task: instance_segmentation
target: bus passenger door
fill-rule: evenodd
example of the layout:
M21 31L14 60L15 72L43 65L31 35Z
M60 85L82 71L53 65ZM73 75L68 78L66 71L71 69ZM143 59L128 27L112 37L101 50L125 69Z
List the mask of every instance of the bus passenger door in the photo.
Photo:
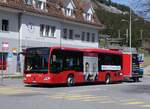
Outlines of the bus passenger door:
M89 81L93 81L97 80L98 74L98 57L96 56L84 56L84 76L85 80Z

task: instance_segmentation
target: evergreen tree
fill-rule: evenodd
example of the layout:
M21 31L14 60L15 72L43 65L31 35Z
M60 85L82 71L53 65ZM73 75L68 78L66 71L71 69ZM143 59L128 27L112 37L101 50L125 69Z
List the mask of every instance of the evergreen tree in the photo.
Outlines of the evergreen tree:
M109 6L113 3L111 2L113 1L109 0L108 1Z
M112 3L112 1L110 0L97 0L100 2L108 6L110 6Z

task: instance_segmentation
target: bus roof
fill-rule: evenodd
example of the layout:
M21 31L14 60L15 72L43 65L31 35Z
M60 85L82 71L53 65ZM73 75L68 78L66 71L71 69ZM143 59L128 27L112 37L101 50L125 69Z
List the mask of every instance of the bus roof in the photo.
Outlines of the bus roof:
M87 48L85 49L84 50L84 51L89 52L98 53L102 53L115 54L121 55L123 53L120 51L112 50L108 49L94 48Z
M118 54L119 55L124 54L120 51L107 49L97 48L74 48L70 47L58 46L53 46L51 47L31 47L34 48L46 48L59 49L64 50L68 50L72 51L70 50L77 51L85 52L94 53L103 53L114 54ZM29 47L29 49L30 49L30 48Z
M77 50L78 51L87 52L91 53L89 52L94 53L104 53L115 54L122 55L122 52L118 50L115 49L115 50L110 49L112 50L108 49L96 48L75 48L69 47L65 47L61 46L63 47L57 46L51 47L54 49L59 49L68 50L72 50L76 51Z
M54 46L50 48L55 49L67 50L80 51L82 51L82 49L78 48L67 47L61 46L62 47L58 46Z

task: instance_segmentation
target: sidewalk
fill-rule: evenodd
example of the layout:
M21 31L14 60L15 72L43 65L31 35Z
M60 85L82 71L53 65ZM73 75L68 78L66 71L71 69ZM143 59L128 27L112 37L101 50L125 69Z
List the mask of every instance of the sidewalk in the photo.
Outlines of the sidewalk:
M17 72L13 74L5 74L4 73L3 78L22 78L24 76L19 72ZM0 75L0 80L2 77L1 76L3 75Z
M144 74L148 76L150 76L150 65L144 68Z

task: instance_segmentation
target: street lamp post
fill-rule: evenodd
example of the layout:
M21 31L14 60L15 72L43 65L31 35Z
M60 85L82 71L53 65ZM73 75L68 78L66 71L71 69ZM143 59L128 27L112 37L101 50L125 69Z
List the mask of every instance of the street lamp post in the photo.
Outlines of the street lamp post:
M125 21L129 23L129 44L130 58L130 63L131 73L132 71L132 10L130 6L129 18L130 16L129 20L130 21L128 21L124 19L120 20L124 22Z
M131 77L132 75L132 11L130 6L130 14L129 27L129 34L130 40L129 44L130 50L130 67Z

